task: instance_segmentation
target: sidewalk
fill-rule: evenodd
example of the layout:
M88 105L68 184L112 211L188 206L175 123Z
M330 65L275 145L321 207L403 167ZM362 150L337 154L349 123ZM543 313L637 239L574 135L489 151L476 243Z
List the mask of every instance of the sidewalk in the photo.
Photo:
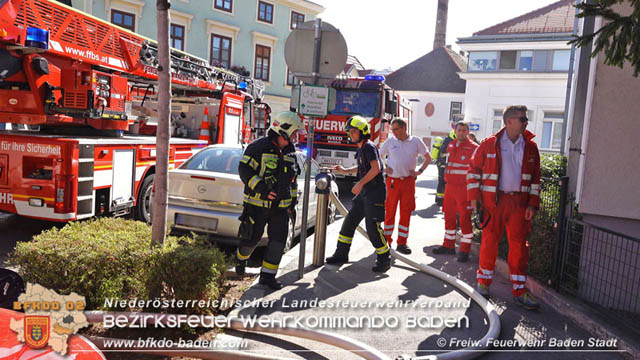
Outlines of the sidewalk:
M376 260L372 245L360 234L356 233L350 255L350 262L341 266L328 265L318 268L312 267L313 235L307 239L304 278L297 280L299 247L295 247L284 256L278 276L285 285L280 291L270 292L256 282L244 295L242 300L258 299L271 301L268 306L236 309L229 315L245 317L255 315L280 320L290 316L287 326L295 325L293 319L313 330L321 330L346 336L372 346L394 359L403 355L411 357L438 354L445 350L464 348L469 345L463 342L482 338L488 330L488 322L482 310L474 302L467 307L468 299L455 289L440 280L419 272L396 260L389 272L379 275L370 270ZM528 350L513 342L484 355L482 359L621 359L618 352L587 352L589 335L544 303L538 312L527 311L514 304L511 298L511 282L498 274L491 287L491 299L498 310L501 321L501 340L514 340L530 343ZM459 264L452 255L433 255L430 250L440 244L444 234L443 215L433 203L435 182L432 171L418 178L417 208L411 221L409 243L414 253L408 256L414 261L432 266L475 286L478 256L472 255L469 263ZM279 335L267 335L228 331L221 338L241 337L248 341L243 349L279 358L332 359L349 359L358 357L346 351L316 342ZM328 227L325 255L333 254L342 219ZM325 300L325 306L296 306L296 300ZM348 317L366 322L342 325L337 322ZM560 352L567 338L576 340L566 351ZM373 328L373 318L386 322L379 328ZM439 320L455 322L446 328ZM323 319L334 323L318 324ZM548 346L555 341L556 346Z

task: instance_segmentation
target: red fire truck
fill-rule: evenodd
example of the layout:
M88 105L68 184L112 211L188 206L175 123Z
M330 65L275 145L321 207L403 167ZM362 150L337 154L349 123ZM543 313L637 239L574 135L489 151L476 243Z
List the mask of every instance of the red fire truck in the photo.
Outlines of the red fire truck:
M344 130L347 119L354 115L360 115L368 119L371 132L371 140L379 146L387 139L390 127L390 121L395 117L402 117L408 120L408 131L411 129L412 114L410 102L401 96L394 90L384 83L385 78L381 75L368 75L364 78L336 79L329 86L335 90L335 108L324 118L315 119L314 148L313 157L321 164L325 166L341 165L345 167L351 167L356 165L355 154L356 149L355 144L351 144ZM306 138L299 143L306 144Z
M54 1L42 0L0 0L0 131L0 162L0 211L51 221L70 221L98 215L123 215L133 212L138 219L150 221L149 200L155 169L157 101L155 92L158 72L157 44L151 40ZM170 169L180 164L208 143L236 143L250 140L254 113L265 107L261 102L264 86L259 82L207 64L206 60L172 49L172 96L171 123L173 136L170 142Z

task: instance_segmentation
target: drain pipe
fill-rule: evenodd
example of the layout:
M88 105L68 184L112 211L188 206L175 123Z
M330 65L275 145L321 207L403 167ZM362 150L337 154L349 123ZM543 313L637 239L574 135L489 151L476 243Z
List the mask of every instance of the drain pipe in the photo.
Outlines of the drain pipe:
M412 357L412 359L429 360L436 359L440 360L459 359L471 359L482 355L490 346L491 340L499 337L501 328L499 316L494 306L488 302L486 298L479 293L471 286L459 279L432 267L418 263L406 257L399 254L394 250L390 248L392 257L407 264L412 267L425 273L448 283L461 291L472 299L482 308L489 320L489 329L483 338L479 341L479 345L470 347L441 354L418 357ZM331 192L330 199L342 215L346 216L347 210L335 195ZM368 238L366 231L358 225L357 230L364 236Z

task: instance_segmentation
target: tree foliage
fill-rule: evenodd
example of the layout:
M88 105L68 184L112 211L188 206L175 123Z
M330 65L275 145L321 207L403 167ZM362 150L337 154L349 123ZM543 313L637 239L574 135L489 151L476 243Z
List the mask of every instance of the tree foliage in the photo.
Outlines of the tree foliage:
M600 15L603 19L603 26L593 33L575 37L569 42L579 47L586 47L593 41L592 57L596 56L599 52L604 51L605 57L605 64L622 68L627 60L634 69L634 78L640 73L640 0L595 0L590 3L581 3L576 6L580 11L578 18L586 18ZM633 10L629 16L623 16L612 8L621 3L631 3Z

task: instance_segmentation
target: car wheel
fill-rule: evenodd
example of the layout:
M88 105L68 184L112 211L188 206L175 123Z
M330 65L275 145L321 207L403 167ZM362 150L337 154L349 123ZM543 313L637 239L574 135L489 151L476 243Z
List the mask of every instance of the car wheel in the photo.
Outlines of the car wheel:
M138 195L137 202L134 213L136 219L151 224L151 194L153 186L154 174L151 174L145 178L142 184Z
M289 221L288 226L287 236L283 253L287 252L295 245L294 241L295 237L294 225L292 221Z

